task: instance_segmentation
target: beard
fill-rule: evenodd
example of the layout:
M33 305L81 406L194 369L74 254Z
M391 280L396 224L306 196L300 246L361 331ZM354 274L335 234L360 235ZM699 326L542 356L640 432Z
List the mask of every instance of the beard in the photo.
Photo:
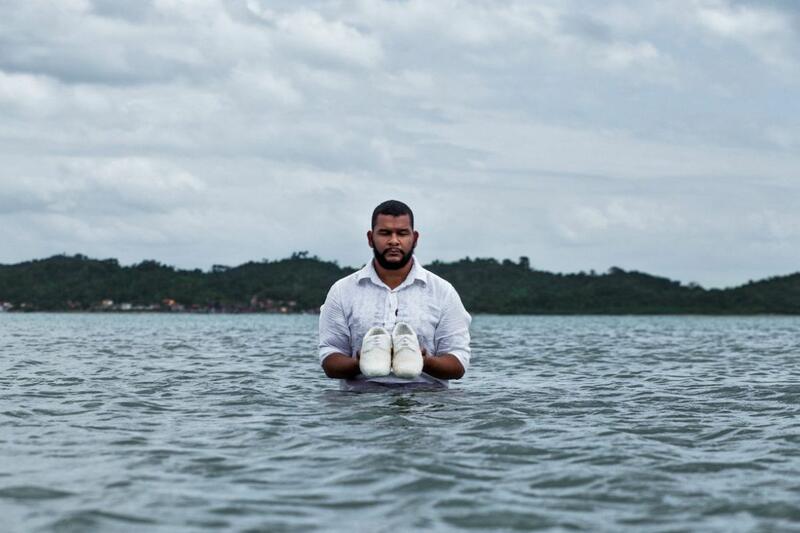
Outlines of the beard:
M403 254L403 256L401 260L394 262L388 261L385 255L391 248L387 248L383 253L379 253L377 249L373 248L373 252L376 260L381 267L387 270L397 270L401 269L407 265L411 259L416 246L416 243L408 253Z

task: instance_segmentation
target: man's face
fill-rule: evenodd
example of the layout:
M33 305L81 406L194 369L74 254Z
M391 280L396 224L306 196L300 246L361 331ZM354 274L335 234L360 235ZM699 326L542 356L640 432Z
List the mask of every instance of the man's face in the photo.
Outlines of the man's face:
M369 245L373 249L375 257L379 265L388 270L397 270L402 268L410 261L418 239L418 233L412 229L409 215L394 216L379 214L373 229L367 233Z

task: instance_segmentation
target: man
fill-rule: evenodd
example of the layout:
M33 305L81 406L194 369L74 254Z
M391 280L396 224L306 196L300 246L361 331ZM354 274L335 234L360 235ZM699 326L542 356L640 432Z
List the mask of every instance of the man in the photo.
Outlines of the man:
M471 318L451 284L423 268L413 255L419 236L414 227L413 211L403 202L389 200L376 207L372 216L372 229L367 232L368 245L373 249L374 258L362 269L336 282L332 287L321 310L319 329L319 354L322 367L328 377L342 379L342 389L356 389L365 382L389 386L406 383L447 387L448 380L462 378L470 362L469 329ZM390 330L400 321L412 326L418 336L423 358L423 374L410 380L393 376L366 378L360 374L358 356L364 336L372 326L381 326Z

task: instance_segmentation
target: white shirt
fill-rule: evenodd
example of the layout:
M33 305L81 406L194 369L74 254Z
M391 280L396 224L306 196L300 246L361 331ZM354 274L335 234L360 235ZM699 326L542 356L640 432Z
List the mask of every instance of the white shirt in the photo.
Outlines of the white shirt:
M467 371L470 362L469 329L471 318L463 306L459 296L450 283L425 269L414 258L411 270L405 280L396 289L391 289L379 278L371 259L364 268L338 281L331 287L320 313L319 332L319 357L321 362L332 353L348 354L354 357L360 348L365 334L372 326L381 326L391 331L397 322L407 322L417 334L421 345L430 354L453 354ZM423 373L416 381L446 385L448 381L438 379ZM408 381L390 376L382 378L370 378L369 381L384 382Z

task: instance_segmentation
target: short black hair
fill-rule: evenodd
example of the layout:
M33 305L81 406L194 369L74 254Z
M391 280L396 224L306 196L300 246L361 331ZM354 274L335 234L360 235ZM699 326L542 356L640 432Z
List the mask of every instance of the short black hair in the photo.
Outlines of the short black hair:
M377 220L379 214L388 215L398 217L396 216L409 215L412 230L414 227L414 216L410 207L404 203L396 200L388 200L378 205L374 210L372 215L371 228L375 227Z

